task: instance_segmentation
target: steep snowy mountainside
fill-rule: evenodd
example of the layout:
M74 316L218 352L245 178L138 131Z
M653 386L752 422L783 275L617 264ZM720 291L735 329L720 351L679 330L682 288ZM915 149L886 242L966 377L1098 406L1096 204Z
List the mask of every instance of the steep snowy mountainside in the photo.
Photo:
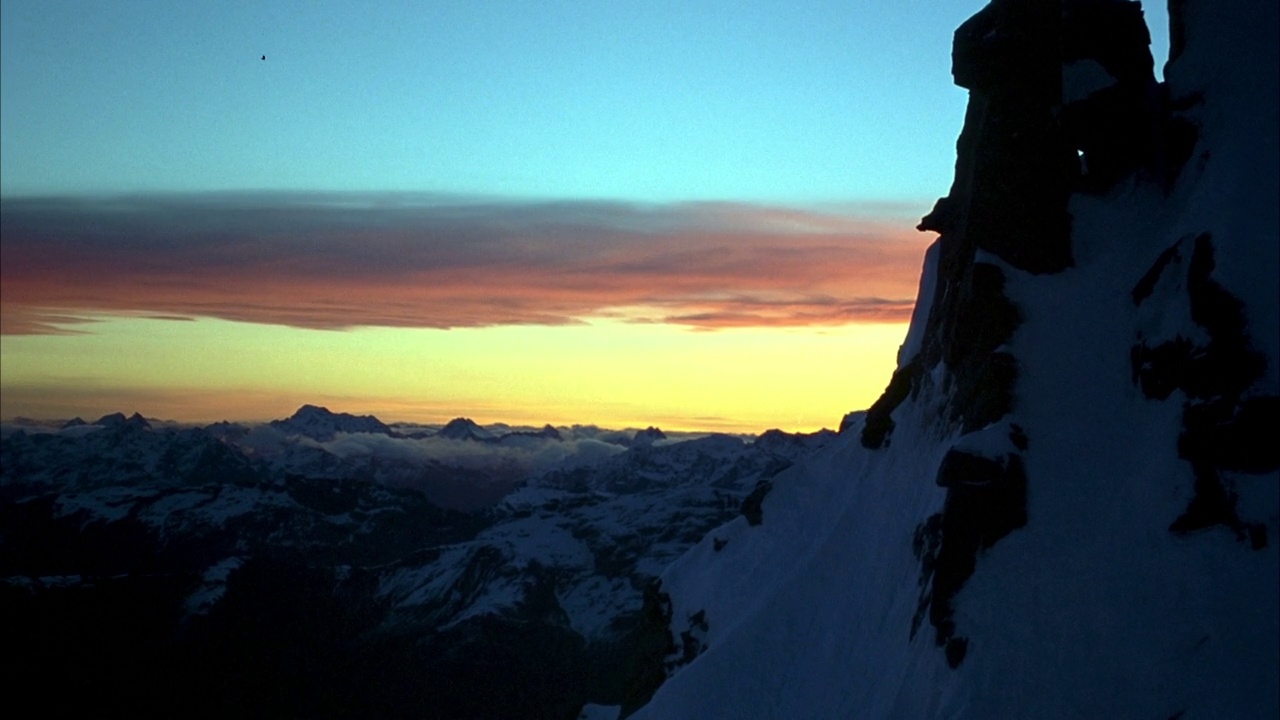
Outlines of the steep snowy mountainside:
M996 0L957 31L954 75L971 97L958 148L956 183L920 226L941 233L926 261L919 306L894 379L868 415L851 417L837 442L776 477L756 527L739 518L711 533L664 572L654 616L666 629L667 654L651 665L652 700L622 708L640 718L989 718L994 717L1271 718L1280 713L1280 412L1278 158L1276 4L1187 0L1171 4L1174 45L1164 84L1155 84L1136 3L1103 1L1037 5Z

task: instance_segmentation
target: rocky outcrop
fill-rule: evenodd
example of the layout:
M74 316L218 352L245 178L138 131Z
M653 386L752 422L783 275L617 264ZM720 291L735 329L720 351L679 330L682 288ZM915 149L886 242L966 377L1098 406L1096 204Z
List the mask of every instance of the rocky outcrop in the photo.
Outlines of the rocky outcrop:
M882 447L893 427L889 416L897 405L922 390L932 369L942 363L947 370L940 389L949 396L948 420L972 432L1009 413L1016 370L1014 359L1002 350L1020 322L1019 310L1003 294L1006 266L1033 273L1054 273L1071 266L1070 219L1065 206L1080 170L1077 155L1058 117L1062 106L1063 24L1056 5L997 0L979 12L955 31L952 72L957 84L971 91L964 126L958 141L955 177L949 196L940 199L918 228L940 233L938 267L922 345L916 357L905 358L884 396L869 411L862 444L870 448Z
M1134 2L995 2L957 33L955 75L972 93L952 191L921 224L942 234L925 256L919 300L889 388L864 417L850 420L836 445L776 479L758 526L745 517L717 530L661 575L672 602L672 638L702 654L670 675L638 717L909 717L916 718L1277 716L1277 453L1274 439L1280 415L1280 307L1277 303L1277 86L1276 5L1233 0L1171 2L1176 52L1162 85L1153 84L1139 8ZM1030 206L1052 211L1039 226L1025 218L1014 165L1050 165L1056 146L1067 151L1057 176L1024 175ZM1057 211L1070 212L1070 235L1045 236L1026 227L1059 228ZM1061 80L1040 71L1046 53L1053 55ZM695 633L695 614L709 623L705 641ZM1055 81L1061 96L1044 101Z
M672 615L671 599L662 589L660 579L654 578L644 587L641 619L629 639L631 654L628 664L625 689L620 716L626 717L645 704L667 677L668 670L663 660L678 650L670 630Z
M921 595L910 633L914 637L926 615L935 629L937 645L944 646L948 664L955 669L965 657L967 640L956 636L951 601L975 569L977 555L1011 532L1027 524L1027 476L1021 454L1027 447L1027 439L1020 427L1002 423L963 439L944 456L936 477L936 485L948 489L943 511L932 516L918 527L913 542L913 548L922 568Z
M1153 59L1149 50L1150 38L1139 3L1108 0L1075 1L1063 6L1063 95L1060 116L1063 131L1071 147L1080 153L1080 189L1100 192L1139 169L1156 167L1160 138L1156 128L1162 90L1153 77Z
M1075 0L1053 3L995 0L956 29L952 71L956 84L969 90L969 104L957 147L955 178L950 192L917 227L938 233L937 266L924 333L916 355L904 358L884 394L870 409L861 435L865 448L887 447L894 427L893 411L906 400L927 392L942 398L940 426L963 434L960 445L1017 419L1018 360L1008 348L1022 320L1022 310L1005 293L1008 272L1051 275L1072 267L1071 218L1066 205L1073 191L1101 191L1139 170L1164 166L1160 94L1153 73L1150 39L1139 4L1122 0ZM921 603L915 626L927 615L953 668L963 659L965 644L951 618L951 600L973 572L977 554L1026 523L1027 475L1020 455L1029 440L1019 429L1008 452L982 456L955 449L947 453L935 481L948 490L944 509L917 530L917 555L921 561Z
M1178 441L1178 454L1193 467L1194 492L1184 512L1168 526L1173 533L1185 533L1218 525L1226 526L1257 550L1268 545L1266 525L1243 520L1236 511L1236 496L1225 473L1265 474L1280 468L1280 448L1274 438L1280 423L1280 397L1253 390L1268 368L1265 356L1251 345L1243 303L1212 278L1216 254L1210 232L1182 239L1161 254L1131 292L1141 324L1130 354L1133 383L1151 400L1167 401L1176 390L1187 398L1183 408L1182 431ZM1197 337L1160 332L1169 303L1180 307L1198 330ZM1160 285L1171 291L1161 294L1164 306L1150 301Z

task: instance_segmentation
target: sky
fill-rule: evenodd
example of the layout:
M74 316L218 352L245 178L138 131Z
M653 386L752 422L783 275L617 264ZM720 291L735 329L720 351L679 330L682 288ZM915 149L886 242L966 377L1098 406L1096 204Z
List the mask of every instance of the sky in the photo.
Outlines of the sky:
M699 429L817 429L873 402L892 372L930 237L912 226L949 187L966 94L950 82L950 40L955 27L984 4L976 1L600 2L122 2L5 0L0 12L0 416L65 417L119 411L194 421L283 417L307 401L389 420L584 423Z

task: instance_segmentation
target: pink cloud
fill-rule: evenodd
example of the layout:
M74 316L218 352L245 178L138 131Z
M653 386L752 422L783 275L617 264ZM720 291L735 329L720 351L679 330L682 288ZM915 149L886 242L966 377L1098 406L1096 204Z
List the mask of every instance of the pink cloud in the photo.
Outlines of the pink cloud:
M653 206L595 202L526 203L510 201L465 201L413 196L215 195L94 200L50 199L6 200L0 222L0 332L7 334L74 332L80 314L128 314L180 318L203 317L324 329L376 326L449 328L509 324L565 324L605 315L700 328L904 322L909 318L927 240L905 223L837 214L724 203Z

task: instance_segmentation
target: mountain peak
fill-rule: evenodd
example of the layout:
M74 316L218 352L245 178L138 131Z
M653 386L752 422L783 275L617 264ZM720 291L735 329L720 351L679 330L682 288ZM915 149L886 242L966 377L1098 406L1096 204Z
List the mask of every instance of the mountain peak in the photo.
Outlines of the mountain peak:
M287 433L307 436L319 441L331 440L338 433L347 433L351 434L368 433L392 435L390 428L372 415L355 415L347 413L335 413L324 407L304 403L289 419L272 421L270 425Z
M136 412L132 415L127 417L121 412L116 412L101 417L93 424L109 428L127 427L128 428L144 428L149 429L152 425L142 416Z
M452 420L448 423L436 434L440 437L456 440L485 440L492 439L492 434L477 424L469 418L461 417Z
M639 431L632 437L631 447L647 447L652 446L656 441L668 439L666 434L658 428L653 426L649 426L645 430Z

